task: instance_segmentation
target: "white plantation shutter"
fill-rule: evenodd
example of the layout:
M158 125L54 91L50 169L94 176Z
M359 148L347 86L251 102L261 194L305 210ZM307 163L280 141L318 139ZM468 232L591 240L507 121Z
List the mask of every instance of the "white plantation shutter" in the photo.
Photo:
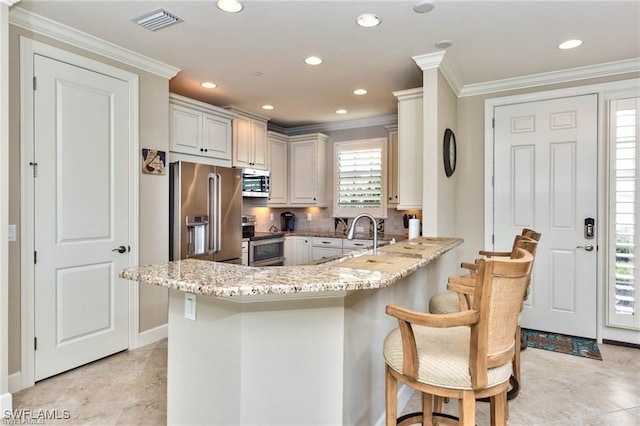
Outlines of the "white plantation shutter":
M341 142L334 144L334 216L343 217L352 217L360 213L366 212L381 218L386 217L386 139L373 139L359 141Z
M638 259L635 248L635 237L638 233L639 218L637 189L640 182L638 174L638 125L640 114L640 98L611 100L610 117L610 219L610 239L608 325L640 329L640 309L638 285Z

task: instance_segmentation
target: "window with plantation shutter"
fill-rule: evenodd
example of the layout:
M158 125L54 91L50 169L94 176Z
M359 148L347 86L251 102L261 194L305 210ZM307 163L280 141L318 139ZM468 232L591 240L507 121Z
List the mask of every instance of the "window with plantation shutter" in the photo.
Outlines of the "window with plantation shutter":
M352 217L364 212L368 213L378 218L386 218L386 139L370 139L357 141L339 142L334 144L334 217Z
M640 329L640 314L639 261L635 251L635 238L639 230L638 194L636 189L640 187L640 181L638 173L638 124L640 116L640 98L614 99L610 104L609 136L610 160L610 215L609 278L608 325Z

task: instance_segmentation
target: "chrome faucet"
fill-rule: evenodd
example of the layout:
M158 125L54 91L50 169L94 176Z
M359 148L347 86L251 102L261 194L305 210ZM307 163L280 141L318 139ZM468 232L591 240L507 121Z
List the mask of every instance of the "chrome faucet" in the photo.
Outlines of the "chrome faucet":
M378 238L377 229L377 223L375 218L371 215L367 213L363 213L356 216L353 220L347 234L347 240L353 240L356 227L356 223L360 218L365 217L369 218L372 223L373 227L373 253L375 254L377 251L377 236Z

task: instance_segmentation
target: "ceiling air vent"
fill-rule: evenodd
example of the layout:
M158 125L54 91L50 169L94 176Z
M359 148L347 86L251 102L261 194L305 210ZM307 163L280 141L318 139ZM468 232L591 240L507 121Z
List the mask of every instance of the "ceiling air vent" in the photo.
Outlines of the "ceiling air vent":
M183 21L181 19L163 9L159 9L152 12L146 14L140 17L134 19L135 22L148 30L155 31L173 24L178 23Z

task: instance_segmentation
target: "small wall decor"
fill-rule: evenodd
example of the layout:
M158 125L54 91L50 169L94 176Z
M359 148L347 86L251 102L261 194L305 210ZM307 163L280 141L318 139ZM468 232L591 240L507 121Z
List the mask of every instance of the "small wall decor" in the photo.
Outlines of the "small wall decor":
M454 133L451 129L447 128L444 133L443 146L443 160L445 173L447 177L452 176L456 168L457 158L457 154L456 139Z
M143 148L142 151L142 173L147 174L164 175L166 171L166 155L165 151L154 150Z

